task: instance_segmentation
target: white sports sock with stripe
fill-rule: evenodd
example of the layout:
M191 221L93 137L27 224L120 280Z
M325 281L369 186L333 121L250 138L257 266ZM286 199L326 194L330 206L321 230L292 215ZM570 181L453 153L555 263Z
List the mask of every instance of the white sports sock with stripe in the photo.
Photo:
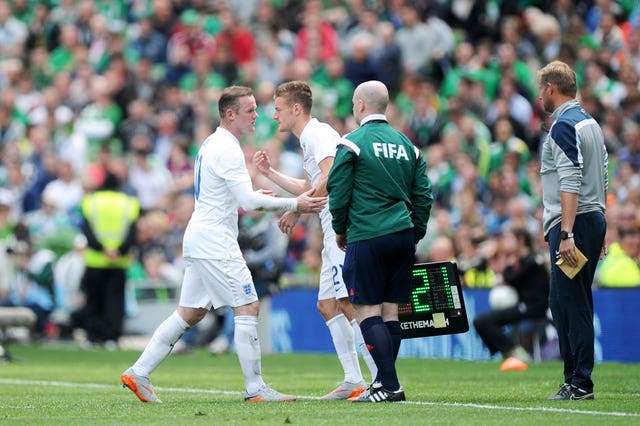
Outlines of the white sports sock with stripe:
M355 346L354 332L347 319L344 314L339 314L326 322L328 327L339 359L344 371L344 381L352 383L361 383L363 379L361 371Z
M246 383L246 390L249 395L255 394L262 387L266 386L261 376L261 353L260 344L257 332L258 317L254 316L245 316L234 316L234 340L235 348Z
M161 323L155 331L143 352L132 367L135 374L148 378L155 369L170 353L174 345L185 332L190 328L187 322L186 323L175 310L165 321Z

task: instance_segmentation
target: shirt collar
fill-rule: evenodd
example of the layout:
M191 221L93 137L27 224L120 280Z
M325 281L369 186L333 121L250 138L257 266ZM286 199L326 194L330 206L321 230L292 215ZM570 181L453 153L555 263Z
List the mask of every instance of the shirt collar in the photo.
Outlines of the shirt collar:
M222 131L222 132L227 134L230 137L237 143L239 144L240 143L238 139L232 132L225 128L221 126L218 126L218 130Z
M362 119L360 126L364 125L368 122L375 120L381 120L387 122L389 122L384 114L370 114Z
M571 108L578 107L579 103L577 99L573 99L571 100L566 102L559 106L551 115L554 120L556 119L563 113L567 110Z

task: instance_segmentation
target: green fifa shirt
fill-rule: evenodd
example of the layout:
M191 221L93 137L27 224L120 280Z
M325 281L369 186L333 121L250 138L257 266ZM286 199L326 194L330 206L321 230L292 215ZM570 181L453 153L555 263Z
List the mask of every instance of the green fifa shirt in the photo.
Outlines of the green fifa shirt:
M433 199L430 181L426 173L426 163L421 153L405 135L389 125L384 115L375 114L365 118L361 127L346 135L337 149L334 163L329 175L327 186L329 193L329 206L332 217L332 226L337 234L346 234L349 243L373 238L412 228L414 229L416 243L424 237Z

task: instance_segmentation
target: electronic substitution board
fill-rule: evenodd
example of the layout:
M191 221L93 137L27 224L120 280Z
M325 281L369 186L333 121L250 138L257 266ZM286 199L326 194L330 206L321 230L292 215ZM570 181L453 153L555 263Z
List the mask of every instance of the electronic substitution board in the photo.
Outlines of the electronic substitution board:
M439 335L463 333L469 330L469 326L465 308L459 275L456 264L451 262L416 263L413 268L411 299L411 304L399 304L399 318L403 339Z

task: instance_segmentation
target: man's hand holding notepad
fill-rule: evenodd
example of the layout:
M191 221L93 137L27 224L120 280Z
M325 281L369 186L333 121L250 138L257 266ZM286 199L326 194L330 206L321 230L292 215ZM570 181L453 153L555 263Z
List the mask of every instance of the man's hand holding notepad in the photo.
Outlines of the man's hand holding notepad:
M588 260L580 250L575 246L575 253L577 257L577 265L574 267L569 266L563 259L559 259L556 263L557 266L571 279L581 270Z

